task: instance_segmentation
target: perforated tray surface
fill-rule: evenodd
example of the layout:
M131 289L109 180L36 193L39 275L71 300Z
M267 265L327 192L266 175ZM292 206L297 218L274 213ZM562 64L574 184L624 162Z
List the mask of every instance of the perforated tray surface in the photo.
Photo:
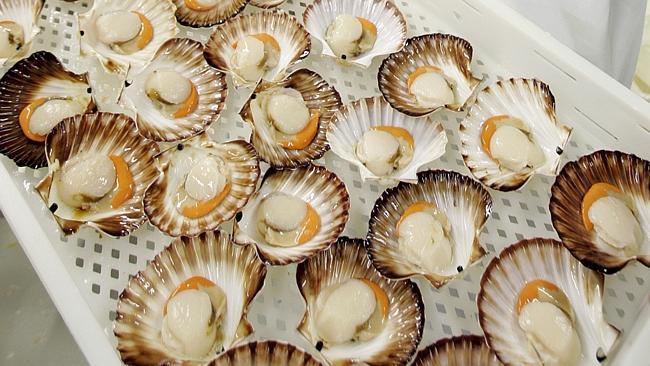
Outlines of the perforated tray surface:
M27 201L42 227L50 234L51 243L60 257L109 341L114 345L116 341L112 333L112 325L118 296L127 283L129 276L144 268L151 259L172 240L147 224L127 237L116 239L102 237L92 230L84 229L72 236L63 237L32 187L46 174L46 170L20 169L3 156L2 162L12 174L14 184L24 188L21 199ZM426 326L420 348L440 338L464 334L481 334L477 316L476 300L481 275L489 260L504 247L521 239L535 237L558 238L551 224L548 207L552 177L535 177L522 191L507 193L491 191L494 203L493 212L479 239L490 254L440 290L433 289L427 282L417 279L426 307ZM255 328L254 339L282 339L303 347L315 354L315 350L294 331L305 308L295 282L295 265L270 267L264 288L254 300L249 317ZM49 0L42 11L40 25L43 31L35 41L34 50L44 49L55 53L67 67L78 72L89 69L94 80L94 90L101 94L100 105L101 109L120 110L109 103L119 82L107 78L95 64L85 66L79 59L75 13L88 10L92 4L84 0L73 3ZM607 320L620 329L628 329L634 322L639 308L650 291L650 271L634 263L615 275L607 276L604 305ZM310 57L297 66L311 69L323 75L340 93L345 102L379 94L376 77L380 60L376 60L368 70L341 66L320 56L320 45L314 40ZM344 234L353 237L365 237L368 225L368 216L375 201L386 187L361 182L357 168L328 152L320 162L335 172L345 181L351 197L351 218ZM409 36L435 32L454 33L463 27L463 12L453 10L444 13L453 15L442 18L434 5L427 5L427 0L417 1L404 0L396 2L407 18ZM578 107L558 97L558 114L561 121L576 128L566 150L565 159L571 160L605 146L602 141L582 131L596 122ZM210 129L211 137L217 141L249 138L250 130L237 113L251 91L230 87L226 113ZM452 170L469 175L459 152L458 126L464 115L442 111L433 117L442 121L449 138L446 155L428 167ZM490 55L491 49L473 42L474 50L473 72L487 83L519 75L510 73L499 66L498 55ZM288 0L282 7L301 21L308 0ZM211 29L197 30L181 27L180 35L206 42ZM551 83L552 90L557 91L562 87ZM249 7L246 12L259 11ZM467 11L472 11L467 5L463 5ZM73 333L84 331L72 329Z

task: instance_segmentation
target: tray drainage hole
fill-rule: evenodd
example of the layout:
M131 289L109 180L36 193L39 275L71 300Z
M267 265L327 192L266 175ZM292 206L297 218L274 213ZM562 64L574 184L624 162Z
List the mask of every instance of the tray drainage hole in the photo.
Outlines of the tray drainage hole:
M323 343L322 341L318 341L315 346L316 350L320 352L321 351L323 347Z
M562 148L558 146L557 148L556 146L556 152L558 155L562 155L564 151L563 150Z
M49 209L51 213L55 213L58 209L58 205L55 203L53 203L49 208Z
M459 265L457 268L458 273L461 273L464 269L462 268L464 267Z
M597 351L596 356L598 362L602 363L607 357L602 348L600 346Z

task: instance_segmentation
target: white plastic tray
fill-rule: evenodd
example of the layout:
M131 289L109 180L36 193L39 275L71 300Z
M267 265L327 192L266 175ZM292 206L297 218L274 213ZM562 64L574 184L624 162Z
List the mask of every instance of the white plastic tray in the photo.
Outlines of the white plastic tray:
M539 78L550 85L556 97L559 119L575 129L566 150L565 159L573 160L579 156L601 148L620 149L650 160L650 105L496 0L396 0L406 17L410 36L435 32L451 33L466 38L474 47L473 71L488 82L515 76ZM149 225L120 240L104 238L88 228L70 237L62 237L52 217L33 190L34 184L45 174L45 170L19 169L4 156L0 160L0 207L84 354L92 365L120 364L111 327L117 298L132 274L145 267L148 261L171 240ZM494 212L481 236L481 242L491 254L465 272L463 276L437 291L424 281L418 281L426 306L426 324L421 347L447 336L480 332L475 301L482 272L493 255L505 246L526 237L557 237L550 222L548 206L552 178L536 177L521 192L501 193L492 191ZM634 263L606 280L605 303L606 319L624 331L623 340L608 361L612 365L650 365L650 361L644 355L650 335L650 270ZM249 317L255 328L253 338L287 340L317 354L295 331L304 308L295 283L295 266L270 267L264 288L254 301ZM103 109L116 110L109 102L116 83L104 78L95 65L84 65L79 61L74 12L88 10L91 4L86 0L69 3L58 0L47 0L40 19L43 30L33 48L53 51L74 71L89 69L98 82L92 87L104 94L100 104ZM316 70L336 87L345 101L378 94L376 76L380 59L367 70L345 68L319 57L320 45L314 43L311 57L299 66ZM384 187L360 182L358 171L329 152L321 162L344 178L352 199L351 219L344 234L355 237L365 237L369 211ZM237 114L248 93L231 88L227 111L211 129L212 137L219 141L248 137L250 130ZM443 122L450 139L446 154L430 167L449 169L469 174L462 161L458 146L458 127L463 115L445 112L434 116ZM288 0L282 7L300 19L309 0ZM205 41L211 30L183 29L179 35Z

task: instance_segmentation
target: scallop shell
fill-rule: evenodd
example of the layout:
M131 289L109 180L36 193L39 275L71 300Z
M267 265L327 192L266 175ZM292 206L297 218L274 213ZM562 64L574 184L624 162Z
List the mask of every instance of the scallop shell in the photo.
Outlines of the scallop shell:
M164 305L177 286L190 277L201 276L210 280L223 289L227 297L227 310L224 322L224 347L228 349L253 332L253 328L246 317L250 303L263 286L267 270L251 247L240 247L232 244L227 234L218 231L203 233L195 238L181 237L176 239L150 262L144 270L131 277L127 286L121 294L117 306L117 315L114 324L114 332L118 342L117 347L124 362L131 365L145 365L176 364L186 361L166 347L161 340L161 331ZM215 355L199 361L207 362Z
M177 9L176 10L176 18L180 24L191 27L209 27L216 24L220 24L242 12L250 0L232 0L218 1L215 7L206 11L197 11L190 8L186 5L186 0L172 0Z
M162 44L176 35L178 31L174 14L176 9L170 0L95 0L92 7L88 12L78 15L78 21L80 33L80 43L82 55L95 55L107 72L125 75L130 68L136 73L140 72L143 67L151 61ZM98 40L95 22L101 15L116 11L135 11L146 16L151 23L154 30L153 38L149 44L140 51L127 55L121 54L114 51L108 46Z
M0 153L10 158L19 166L27 166L33 168L39 168L47 165L46 155L43 143L32 141L25 136L20 126L19 117L23 109L35 100L46 97L60 97L64 96L90 98L89 110L94 108L89 82L86 74L77 75L66 70L54 55L45 51L39 51L13 65L0 80L0 144Z
M322 55L335 58L345 63L365 68L370 66L374 58L396 52L402 49L407 38L407 23L403 15L396 5L390 0L358 0L354 1L340 0L316 0L306 8L303 14L303 22L308 32L322 43ZM370 50L354 58L348 58L344 61L336 57L326 40L326 34L328 26L341 14L346 14L364 18L372 22L377 27L377 37L374 47Z
M319 340L315 326L314 314L316 310L316 301L321 290L352 278L368 279L380 286L389 299L389 314L381 333L370 341L329 347L325 344L320 353L332 364L406 365L415 352L421 340L424 327L424 306L419 289L411 280L395 281L384 278L372 265L365 249L363 240L342 237L328 249L298 265L296 276L298 286L306 304L306 310L297 330L312 344L316 344Z
M471 265L477 262L486 253L479 243L479 235L491 213L492 201L489 193L477 182L468 177L452 171L431 170L418 173L418 184L401 183L396 187L387 189L376 202L371 213L367 240L369 254L375 266L384 276L394 279L408 278L421 274L436 288L441 287ZM396 227L399 220L407 208L418 201L424 201L435 204L439 210L446 215L450 223L454 257L446 272L442 274L429 273L407 260L399 250L398 237Z
M0 58L0 68L8 61L20 58L29 53L31 47L31 43L35 36L41 32L40 28L37 24L40 12L43 6L43 0L3 0L0 4L0 21L10 20L18 24L22 27L24 36L24 44L16 54L8 58Z
M322 366L322 363L302 349L285 342L268 340L270 341L260 341L248 343L231 349L220 356L215 360L208 365L210 366L245 366L256 365L279 366Z
M259 8L268 9L277 7L283 4L286 0L251 0L250 3L252 5Z
M570 127L561 124L556 120L555 103L555 98L546 84L536 79L510 79L498 82L478 93L475 104L470 107L468 115L460 127L461 151L465 164L475 177L491 188L503 191L509 191L520 189L535 173L554 177L557 173L561 156L572 131ZM482 128L485 121L494 115L511 115L529 123L534 138L541 148L546 158L545 164L534 170L529 169L519 172L513 172L507 169L501 170L498 164L482 149L480 140Z
M133 77L131 85L125 89L122 95L122 102L131 109L137 112L137 123L140 134L147 138L157 141L174 141L183 140L202 132L218 119L225 108L225 101L228 93L225 75L209 66L203 56L203 47L201 43L188 39L175 38L169 40L162 45L151 62L143 72ZM149 76L156 70L174 70L190 80L196 88L199 96L199 102L194 112L184 118L172 119L161 113L146 94L145 85Z
M617 272L635 259L650 268L650 162L643 160L637 156L616 151L605 151L601 150L566 164L557 178L551 190L550 210L553 224L565 247L587 267L609 274ZM629 197L634 206L634 211L644 234L640 255L632 256L622 253L615 248L597 240L595 232L586 230L582 220L582 199L589 188L594 184L600 182L609 183L621 189L624 194Z
M494 352L488 346L482 336L472 335L465 335L456 337L441 339L434 343L419 351L412 364L414 366L444 366L448 365L477 366L501 366L502 364Z
M327 137L333 152L341 158L357 166L363 180L379 180L384 183L392 183L396 181L417 182L417 170L423 165L433 162L444 154L447 141L447 136L441 123L432 121L429 117L425 118L416 118L405 115L394 110L383 97L377 96L355 101L342 107L332 119ZM408 130L414 139L415 148L413 158L409 165L387 177L379 177L370 172L357 157L355 151L355 146L366 131L375 126L391 126L400 127Z
M248 35L266 33L274 37L280 45L281 53L278 64L275 68L268 70L263 77L264 80L279 81L283 79L288 68L305 58L309 55L311 44L308 32L298 22L294 17L281 10L266 11L249 14L233 18L221 25L217 26L206 44L204 55L209 64L222 71L231 73L237 87L244 86L251 86L255 84L244 80L235 73L230 66L231 59L234 52L233 44Z
M260 172L258 160L253 146L243 140L236 140L224 143L215 143L204 133L184 143L166 150L157 156L157 165L162 174L147 190L144 197L144 203L145 211L151 223L162 231L172 236L195 236L202 232L216 229L220 224L233 218L238 211L244 207L255 190ZM227 197L212 211L206 216L194 219L188 218L179 213L174 203L173 198L177 186L185 177L192 166L201 157L209 154L220 156L226 163L231 175L231 189Z
M159 176L154 164L154 156L158 151L157 144L143 139L137 133L133 120L123 114L99 113L80 115L65 120L55 127L47 137L45 144L45 150L50 173L35 187L45 203L50 208L58 224L66 235L74 233L85 224L110 236L125 236L145 222L146 218L144 213L142 200L146 189ZM57 193L51 181L68 160L89 155L95 153L109 155L119 155L127 162L134 181L133 196L118 208L102 210L91 214L81 214L58 199Z
M598 365L597 356L599 348L605 356L619 335L619 331L605 321L602 308L602 300L604 288L604 279L602 275L583 266L556 240L535 238L518 242L506 248L489 263L481 279L481 288L477 300L480 324L486 336L486 341L505 365L541 365L536 353L530 344L523 330L519 327L515 311L515 307L519 292L528 281L542 279L553 283L565 293L572 305L577 325L576 329L581 340L583 356L581 365Z
M282 265L301 261L327 248L337 239L344 229L349 217L350 199L345 185L335 174L320 166L310 165L294 169L278 170L272 168L267 171L262 181L262 185L246 207L242 211L242 219L235 226L234 242L242 245L253 244L257 249L259 256L267 263L274 265ZM320 230L312 239L305 243L294 247L279 247L268 245L258 232L256 225L256 211L263 198L274 192L282 192L304 200L316 210L320 218Z
M415 97L409 93L407 82L409 75L419 67L428 66L435 66L441 69L444 74L454 82L455 88L456 103L444 106L455 111L461 111L468 105L481 81L473 75L470 69L472 59L473 49L470 43L463 39L452 35L436 33L410 38L403 49L385 59L380 67L378 75L379 88L386 99L393 107L403 113L413 116L422 116L434 112L444 107L434 108L428 108L419 106Z
M252 125L253 129L251 136L251 142L259 153L260 158L274 167L281 168L290 168L307 165L314 160L320 159L329 148L326 136L330 121L332 117L342 104L340 96L336 89L317 73L306 69L301 69L292 73L284 80L277 82L259 82L254 94L273 88L291 88L300 92L309 110L319 110L319 130L312 143L302 150L285 149L277 144L270 135L269 127L264 123L256 123L253 118L250 106L251 99L249 99L240 112L241 117Z

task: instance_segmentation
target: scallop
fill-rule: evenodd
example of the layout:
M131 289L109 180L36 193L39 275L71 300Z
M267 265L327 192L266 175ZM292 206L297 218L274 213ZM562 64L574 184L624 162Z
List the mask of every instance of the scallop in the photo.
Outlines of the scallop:
M252 125L251 142L259 153L261 159L278 168L289 168L307 165L314 160L320 159L329 148L326 135L331 118L342 104L339 93L319 75L311 70L301 69L292 73L280 82L261 82L256 88L254 93L244 106L240 112L241 117Z
M461 111L472 102L481 80L474 76L471 71L473 48L469 42L461 38L451 35L436 33L409 38L403 50L392 54L382 62L378 75L379 88L386 99L392 106L401 112L413 116L423 116L444 108L456 111Z
M407 37L407 28L405 18L396 5L391 0L360 0L356 2L341 0L316 0L306 8L302 19L308 32L322 43L324 56L335 58L344 64L349 64L365 68L369 67L374 58L400 51L404 45Z
M556 176L562 154L571 134L572 129L559 123L556 118L554 97L547 85L535 79L509 79L490 86L478 93L475 103L471 107L460 127L461 151L465 164L475 177L489 187L502 191L509 191L519 189L528 182L534 174Z
M309 35L293 16L279 10L265 11L236 17L216 27L206 45L204 55L209 64L220 70L232 74L236 87L247 86L253 86L261 80L274 81L281 81L286 75L287 69L308 56L311 46Z
M418 352L412 364L414 366L443 365L485 366L501 366L502 364L494 352L489 347L482 336L474 335L464 335L439 340L423 349Z
M328 249L319 253L298 265L296 276L299 289L306 303L306 310L297 330L321 352L322 356L331 364L379 364L406 365L416 350L422 336L424 321L424 310L420 292L415 284L409 280L403 281L394 281L385 278L373 267L368 257L363 240L342 237Z
M650 181L650 162L633 155L617 151L607 151L601 150L582 157L565 165L556 180L551 190L550 210L553 225L566 248L587 267L609 274L619 271L631 261L637 260L647 267L650 267Z
M348 192L343 182L333 173L320 166L309 165L300 168L280 170L269 169L262 180L262 184L249 203L242 211L242 218L234 227L234 241L241 245L253 244L261 258L267 263L278 265L299 262L329 247L342 232L348 219L350 205Z
M480 324L487 342L504 364L509 365L527 364L532 365L596 365L605 358L619 335L619 331L604 319L602 304L604 280L602 275L583 266L558 241L538 238L520 241L506 248L488 264L481 280L481 288L477 300Z
M121 103L137 114L136 120L140 134L147 138L157 141L177 141L187 139L204 131L213 123L218 120L225 108L225 101L228 93L225 75L209 66L203 57L203 47L199 42L188 39L174 38L165 42L157 52L153 60L142 73L133 76L131 83L122 94Z
M124 363L132 365L147 365L167 363L208 363L221 352L235 346L245 337L254 331L246 316L250 303L263 286L266 273L266 268L256 255L253 247L240 247L232 244L228 235L219 231L205 232L194 238L186 237L177 238L151 261L144 270L132 277L119 298L114 326L114 332L117 339L117 348Z
M258 341L245 344L231 349L224 353L208 365L211 366L239 366L262 365L278 366L282 365L301 366L321 366L322 363L302 349L285 342L275 341Z
M0 111L0 153L10 158L19 166L27 166L33 168L39 168L47 165L44 143L47 135L58 123L67 118L93 110L95 106L87 74L75 74L65 69L58 59L51 52L39 51L13 65L0 79L0 104L4 107Z
M174 14L176 9L170 0L96 0L88 12L78 15L81 51L82 56L87 55L94 55L101 63L105 71L125 76L129 69L133 69L134 73L139 73L154 57L162 44L175 36L178 31Z
M382 97L372 97L358 100L340 108L331 120L327 138L333 152L341 158L359 167L362 180L374 180L388 185L398 181L417 182L417 170L424 165L433 162L444 154L447 141L447 136L441 124L428 118L414 118L395 111Z
M468 177L455 172L436 170L431 170L418 173L417 184L401 183L396 187L387 189L377 200L371 213L368 235L368 250L373 263L384 276L393 279L398 279L421 275L425 277L434 287L439 288L476 262L486 253L479 243L479 235L491 213L492 201L490 195L480 184Z
M173 236L195 236L202 232L216 229L220 224L233 218L246 204L255 190L260 172L258 160L254 149L249 143L239 140L222 143L217 143L210 140L205 132L199 136L170 148L156 157L157 167L162 174L147 190L144 199L145 211L151 223L162 231Z
M222 23L242 12L250 0L172 0L176 8L176 17L178 22L186 26L195 27L208 27Z
M145 222L142 200L146 189L159 174L152 162L158 149L155 143L140 138L131 119L125 115L100 112L66 119L53 129L45 141L45 150L49 169L48 174L35 188L65 234L72 234L85 224L101 232L114 237L127 235Z
M32 41L37 34L40 33L40 28L37 24L39 15L43 6L43 0L6 0L0 3L0 67L4 65L7 61L18 59L29 53Z

